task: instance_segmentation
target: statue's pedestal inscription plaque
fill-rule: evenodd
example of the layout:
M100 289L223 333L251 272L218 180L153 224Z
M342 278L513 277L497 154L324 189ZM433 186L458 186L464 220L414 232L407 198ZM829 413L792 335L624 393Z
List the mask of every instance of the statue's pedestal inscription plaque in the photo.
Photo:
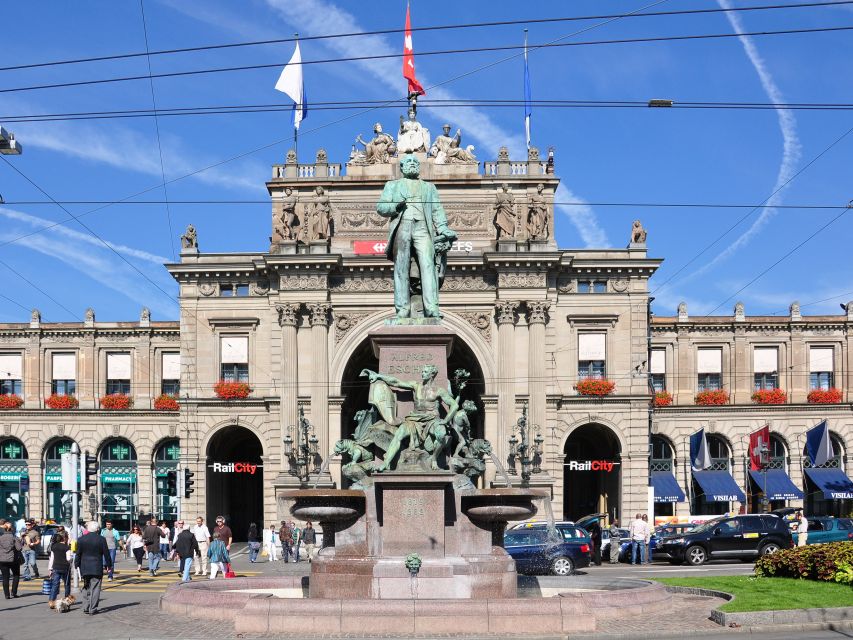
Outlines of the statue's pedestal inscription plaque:
M411 553L417 553L424 557L445 557L445 529L447 516L454 512L452 485L452 475L447 473L423 474L389 473L375 478L376 508L381 534L382 556L405 556Z

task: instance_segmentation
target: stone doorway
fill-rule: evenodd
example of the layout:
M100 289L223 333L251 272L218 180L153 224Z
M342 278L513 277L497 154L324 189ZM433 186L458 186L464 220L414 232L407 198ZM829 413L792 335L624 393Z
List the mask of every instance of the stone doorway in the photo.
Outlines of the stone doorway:
M621 449L618 437L610 428L599 424L586 424L574 430L567 439L564 449L564 494L563 513L566 520L575 520L593 513L606 512L610 518L621 518L621 480L622 474Z
M262 444L253 432L243 427L234 425L223 428L215 434L208 444L206 470L206 495L207 521L212 529L216 516L225 515L226 524L232 529L234 541L245 541L250 523L257 523L259 532L265 528L263 504L263 481Z

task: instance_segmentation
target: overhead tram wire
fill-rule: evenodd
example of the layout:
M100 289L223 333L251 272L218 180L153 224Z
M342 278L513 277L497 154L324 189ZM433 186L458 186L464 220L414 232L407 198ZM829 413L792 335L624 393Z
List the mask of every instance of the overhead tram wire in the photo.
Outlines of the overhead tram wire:
M607 20L627 18L666 17L726 13L750 12L840 6L853 4L853 0L833 0L817 2L804 2L788 4L757 5L727 8L693 9L647 12L635 12L620 14L573 16L455 24L414 27L410 28L412 32L419 32L476 28L487 28L516 25L547 24L576 21ZM0 72L125 59L147 56L167 55L295 42L297 38L283 38L254 41L247 41L232 43L119 54L15 65L0 68ZM403 33L404 29L388 29L301 37L301 41L311 41Z
M535 45L528 45L528 52L541 49L622 44L642 44L647 43L728 39L733 38L839 32L853 31L853 25L840 26L732 33L698 34L675 36L661 36L642 38L571 42L560 42L556 41ZM50 89L97 85L150 79L148 75L136 75L119 77L25 86L0 89L0 93L14 93ZM153 74L151 78L173 78L273 68L282 68L288 61L271 63L168 72ZM419 57L524 50L523 45L513 45L467 48L417 52ZM299 64L308 65L377 60L399 58L399 54L381 54L312 60L304 60Z

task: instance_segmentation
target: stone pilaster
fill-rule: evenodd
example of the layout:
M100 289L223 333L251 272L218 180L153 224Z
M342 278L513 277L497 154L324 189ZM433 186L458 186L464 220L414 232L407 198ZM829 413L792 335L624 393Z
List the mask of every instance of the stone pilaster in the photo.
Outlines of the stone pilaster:
M498 393L498 422L500 431L505 431L516 421L515 410L515 377L516 373L515 358L515 334L516 312L519 305L518 301L500 301L495 305L498 328L498 372L499 380L497 385ZM502 441L496 444L497 451L502 452L498 455L503 458L506 444Z
M331 303L313 303L307 305L308 309L312 335L313 361L315 365L311 388L311 421L315 429L319 442L320 451L329 452L329 411L328 407L329 391L328 331Z
M290 303L275 305L278 313L278 321L281 328L281 387L280 410L280 437L284 438L287 427L297 424L298 414L297 398L298 394L298 365L297 331L300 304ZM280 456L281 471L285 472L289 469L285 456Z
M547 386L545 344L545 332L550 305L548 301L537 300L526 302L529 341L528 352L529 373L528 390L530 406L530 416L531 424L538 425L544 434L546 430L546 404Z

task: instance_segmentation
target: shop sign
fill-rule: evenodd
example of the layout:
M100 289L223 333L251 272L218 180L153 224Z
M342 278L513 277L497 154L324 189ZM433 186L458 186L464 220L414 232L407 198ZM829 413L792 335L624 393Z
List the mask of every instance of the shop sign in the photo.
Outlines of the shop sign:
M13 442L10 442L3 447L4 457L8 459L21 459L22 450L21 446Z
M225 473L240 473L254 475L258 468L262 469L263 465L244 462L237 462L225 463L213 462L211 466L214 472Z
M564 464L569 471L597 471L610 472L614 470L614 468L620 464L619 462L613 462L605 460L587 460L583 461L570 461Z
M831 499L853 499L853 492L833 491L829 492Z
M173 444L166 448L165 452L167 460L176 461L180 460L180 445Z
M0 472L0 482L9 481L18 481L22 479L27 477L26 473L20 472Z
M729 502L738 501L741 499L735 495L722 495L714 494L712 497L714 502Z
M387 240L369 240L365 241L353 241L353 252L357 255L384 255L387 244ZM473 243L469 241L456 241L452 243L450 251L458 252L459 251L471 252L473 249Z
M101 474L101 481L105 483L130 483L135 482L136 478L136 474Z
M111 451L112 459L117 460L123 460L127 458L130 452L129 447L121 444L117 444L111 447Z

